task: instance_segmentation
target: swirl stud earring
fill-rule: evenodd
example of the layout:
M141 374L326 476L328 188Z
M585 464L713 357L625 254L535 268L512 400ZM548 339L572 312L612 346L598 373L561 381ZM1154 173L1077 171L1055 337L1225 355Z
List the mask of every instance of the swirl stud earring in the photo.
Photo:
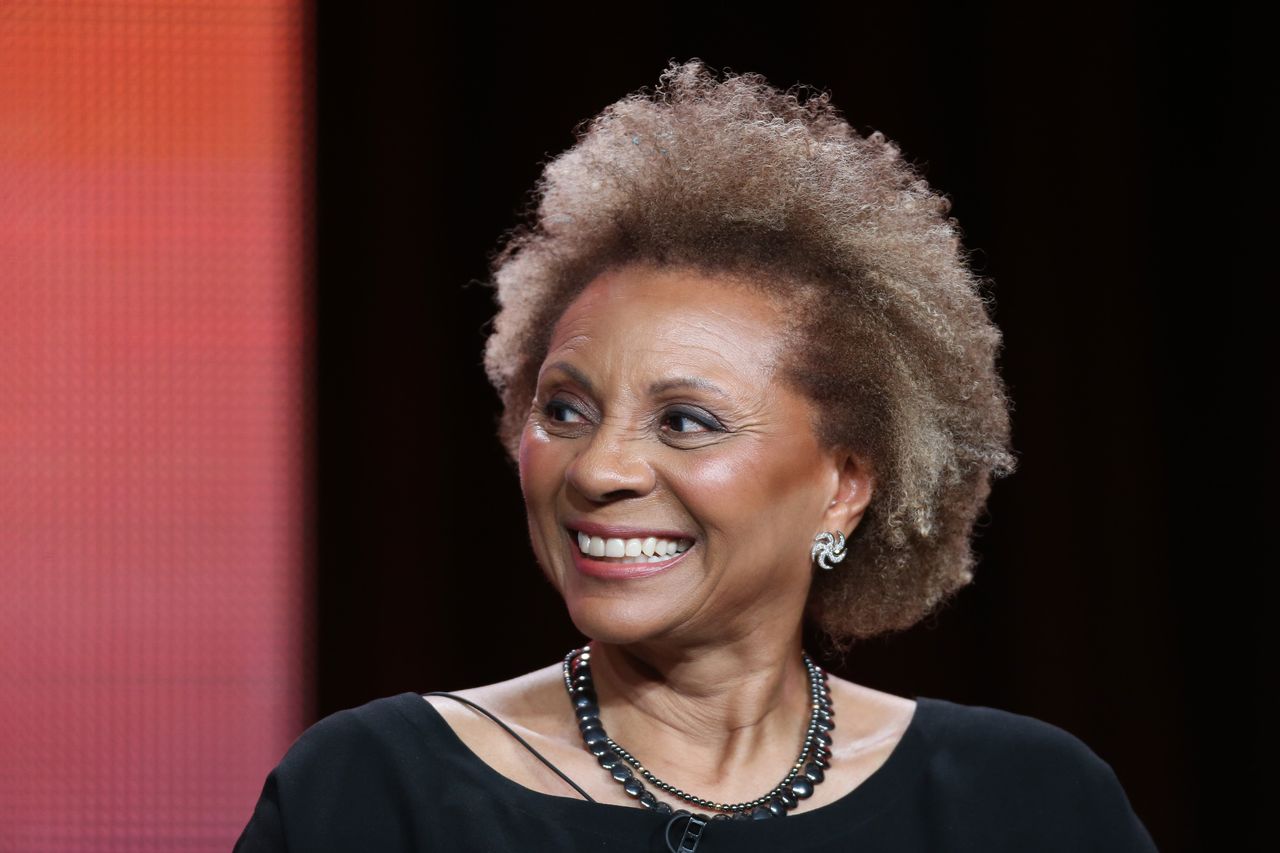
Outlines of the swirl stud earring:
M832 564L841 562L847 554L844 534L840 531L819 533L815 538L813 547L811 551L811 558L816 560L820 568L828 570L833 568Z

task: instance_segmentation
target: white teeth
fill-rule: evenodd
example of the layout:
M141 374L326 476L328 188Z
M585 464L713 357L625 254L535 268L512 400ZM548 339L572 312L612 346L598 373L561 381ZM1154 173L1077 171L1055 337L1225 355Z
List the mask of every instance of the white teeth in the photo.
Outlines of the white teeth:
M655 562L686 550L694 544L692 539L669 540L653 537L627 539L590 536L580 531L575 533L581 553L596 557L623 558L623 562Z

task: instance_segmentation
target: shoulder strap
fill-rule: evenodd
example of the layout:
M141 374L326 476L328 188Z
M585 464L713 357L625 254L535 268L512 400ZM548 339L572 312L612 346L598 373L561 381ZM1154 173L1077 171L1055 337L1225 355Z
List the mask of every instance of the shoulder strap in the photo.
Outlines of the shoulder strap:
M663 838L670 853L696 853L696 848L708 822L704 817L693 814L683 809L673 811L663 833ZM434 691L420 695L427 696L445 696L463 703L481 712L503 728L524 746L544 764L563 779L588 801L595 802L585 791L551 763L508 726L489 711L468 699L445 691ZM678 849L671 841L671 826L681 819L688 819Z
M588 801L595 802L584 790L550 762L507 725L492 713L468 699L448 692L440 691L434 691L420 695L427 696L445 696L465 704L479 711L499 725L517 740L545 765L558 775Z

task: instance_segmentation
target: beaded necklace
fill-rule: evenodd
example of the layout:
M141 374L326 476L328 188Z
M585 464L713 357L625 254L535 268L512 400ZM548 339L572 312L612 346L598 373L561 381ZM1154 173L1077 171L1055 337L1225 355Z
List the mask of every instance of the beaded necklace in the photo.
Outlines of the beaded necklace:
M658 800L637 777L637 773L656 787L674 796L718 813L711 815L697 815L700 824L717 819L749 820L782 817L801 800L811 796L815 785L822 781L830 760L834 711L825 672L802 651L802 659L810 677L811 715L799 756L784 779L766 794L746 802L725 804L692 795L659 779L606 733L599 717L599 706L590 670L590 645L571 650L565 657L563 665L564 680L586 748L623 788L625 792L642 806L659 814L674 814L672 806Z

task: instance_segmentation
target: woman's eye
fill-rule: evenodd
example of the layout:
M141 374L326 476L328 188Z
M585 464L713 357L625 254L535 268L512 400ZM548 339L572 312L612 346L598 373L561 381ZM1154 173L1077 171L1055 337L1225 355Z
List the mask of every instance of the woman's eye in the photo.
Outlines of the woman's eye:
M679 433L688 433L717 431L718 427L704 419L685 412L670 412L664 419L663 424L672 424L676 427L672 431Z
M682 411L672 411L665 415L661 422L665 432L680 434L708 433L721 431L721 427L712 418ZM543 408L544 415L556 424L585 423L587 419L583 414L571 405L561 400L551 400Z
M553 400L546 405L545 409L545 413L554 420L567 423L574 422L573 418L581 419L581 415L569 405L562 402Z

